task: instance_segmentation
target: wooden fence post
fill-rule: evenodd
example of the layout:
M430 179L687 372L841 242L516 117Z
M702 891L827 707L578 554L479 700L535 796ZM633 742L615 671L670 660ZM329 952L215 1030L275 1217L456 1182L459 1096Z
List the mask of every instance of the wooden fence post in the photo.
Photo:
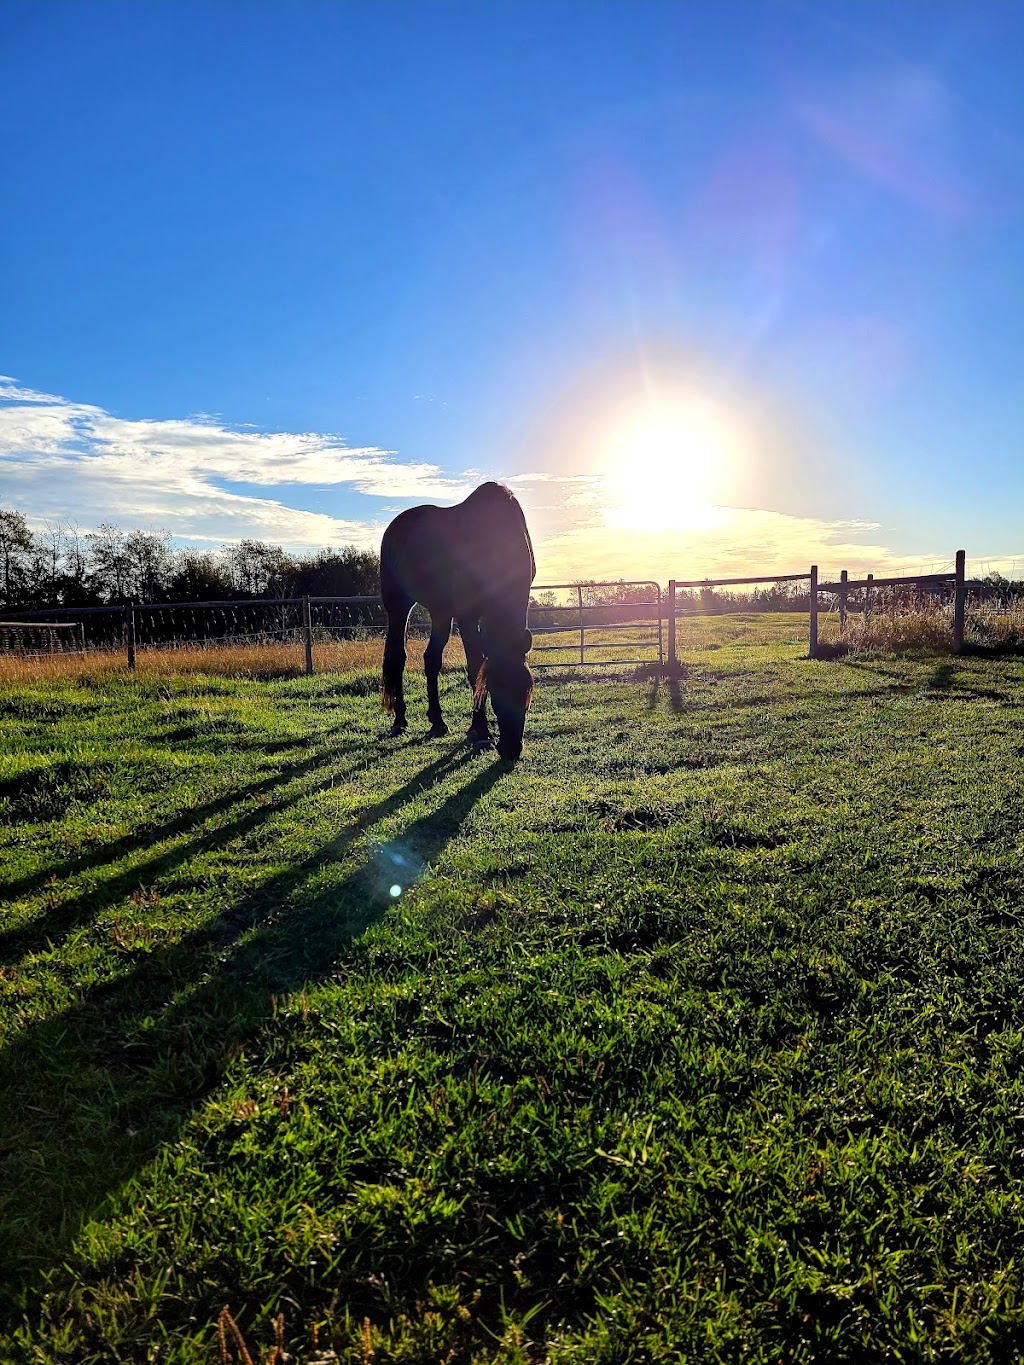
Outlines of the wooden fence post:
M956 652L962 651L964 646L965 608L966 593L965 584L965 550L957 550L955 563L956 571L954 602L953 641L953 647Z
M812 565L810 571L809 608L809 656L812 660L818 657L818 565Z
M310 601L308 596L304 596L302 602L305 660L305 673L308 677L313 674L313 642Z
M668 585L666 602L667 606L667 666L670 674L674 674L677 669L676 620L676 580L671 580Z
M127 653L127 666L130 672L136 669L136 624L134 604L131 600L125 603L125 618Z
M865 631L867 630L870 620L873 574L868 572L867 577L867 585L865 589L864 601L863 622Z
M847 630L848 616L848 588L844 585L848 584L848 571L843 569L840 576L841 584L839 595L839 621L840 635L844 636Z

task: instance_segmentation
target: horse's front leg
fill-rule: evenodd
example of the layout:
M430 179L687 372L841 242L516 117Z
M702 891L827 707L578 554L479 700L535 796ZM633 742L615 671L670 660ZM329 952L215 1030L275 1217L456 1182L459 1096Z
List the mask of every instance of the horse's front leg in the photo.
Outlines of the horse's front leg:
M473 711L468 737L475 746L483 748L492 746L486 711L486 676L480 677L485 660L478 622L465 622L460 618L459 625L467 661L467 671L473 695Z
M390 732L390 737L396 737L404 733L407 724L403 685L403 677L406 658L405 640L407 623L412 603L388 606L388 624L384 650L382 678L382 702L385 710L393 715L394 719Z
M447 735L449 731L442 714L439 696L438 680L442 665L444 649L450 637L452 625L452 618L450 614L446 616L442 613L431 613L431 634L424 656L424 665L428 702L428 719L431 723L430 736L435 738Z

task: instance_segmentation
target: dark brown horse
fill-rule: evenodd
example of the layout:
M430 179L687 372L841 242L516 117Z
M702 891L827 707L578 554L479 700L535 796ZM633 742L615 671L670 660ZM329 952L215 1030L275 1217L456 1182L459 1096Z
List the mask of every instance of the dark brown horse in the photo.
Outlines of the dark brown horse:
M499 483L487 482L454 507L418 506L400 513L386 529L381 546L381 592L388 619L383 666L383 705L394 717L392 737L406 730L406 708L403 691L407 621L413 605L418 602L431 614L431 633L424 657L431 736L448 734L440 706L437 680L454 618L461 633L474 700L469 739L482 748L491 744L485 703L489 692L499 730L498 753L512 762L520 757L533 680L525 659L533 641L527 623L530 588L536 571L533 550L522 509L512 493Z

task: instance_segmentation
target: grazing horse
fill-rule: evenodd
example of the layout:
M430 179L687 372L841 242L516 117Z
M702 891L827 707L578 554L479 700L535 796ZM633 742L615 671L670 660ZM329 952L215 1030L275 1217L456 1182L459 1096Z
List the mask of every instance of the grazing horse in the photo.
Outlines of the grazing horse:
M439 702L438 676L454 618L461 633L474 700L469 737L478 747L491 747L485 703L489 692L499 731L498 753L511 762L519 758L534 681L525 660L533 641L527 623L530 590L536 569L532 546L522 509L511 491L490 481L475 489L463 502L452 507L420 506L403 511L386 527L381 548L381 593L389 621L384 652L382 700L385 710L393 715L392 737L406 730L406 708L403 691L407 621L414 602L423 605L431 616L431 634L424 656L431 737L448 734Z

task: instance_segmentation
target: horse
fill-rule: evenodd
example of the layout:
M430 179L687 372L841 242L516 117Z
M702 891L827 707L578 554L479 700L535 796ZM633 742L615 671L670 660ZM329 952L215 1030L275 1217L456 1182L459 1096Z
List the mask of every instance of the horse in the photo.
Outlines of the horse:
M404 510L386 527L381 546L381 593L388 621L382 669L382 704L394 720L389 736L397 737L407 729L403 682L408 617L415 602L430 612L431 632L424 656L431 738L448 734L438 695L438 676L454 618L462 638L473 697L472 721L467 736L477 748L493 747L485 706L489 692L499 731L497 750L501 758L515 763L522 751L526 717L532 696L533 678L525 659L533 643L527 624L530 591L536 570L532 545L522 508L509 488L491 481L476 488L463 502L451 507L424 505Z

